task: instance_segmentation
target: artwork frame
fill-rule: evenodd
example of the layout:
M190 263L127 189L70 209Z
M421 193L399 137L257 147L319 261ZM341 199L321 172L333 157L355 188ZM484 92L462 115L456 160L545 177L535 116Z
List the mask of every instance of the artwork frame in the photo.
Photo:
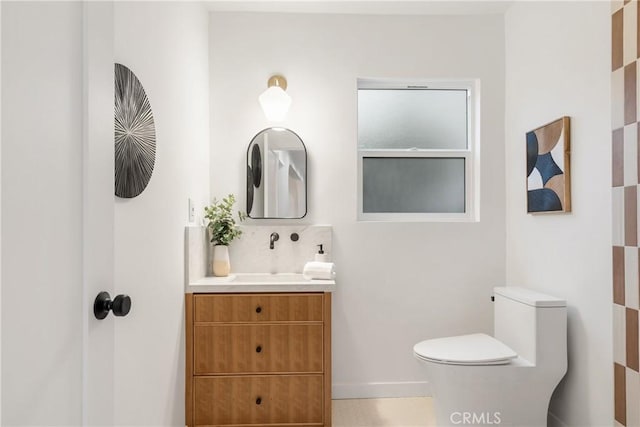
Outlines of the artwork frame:
M570 117L563 116L526 133L526 163L527 173L526 177L527 199L527 213L533 214L548 213L571 213L571 205L570 130Z

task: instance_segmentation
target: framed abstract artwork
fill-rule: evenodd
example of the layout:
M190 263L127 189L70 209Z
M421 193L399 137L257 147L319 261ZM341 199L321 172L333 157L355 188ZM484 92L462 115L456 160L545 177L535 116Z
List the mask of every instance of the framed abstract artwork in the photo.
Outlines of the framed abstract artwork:
M570 161L570 118L565 116L550 123L546 124L526 133L527 179L527 213L571 212Z

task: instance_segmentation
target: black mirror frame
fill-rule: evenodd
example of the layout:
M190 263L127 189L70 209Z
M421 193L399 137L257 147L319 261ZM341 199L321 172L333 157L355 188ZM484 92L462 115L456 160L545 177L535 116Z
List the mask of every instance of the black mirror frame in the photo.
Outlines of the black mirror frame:
M248 217L254 219L284 219L288 220L295 219L301 219L305 218L308 212L308 152L302 138L295 132L290 129L281 127L269 127L263 129L254 135L249 144L247 150L246 160L245 164L248 169L251 162L251 155L250 151L253 143L258 136L264 132L274 129L281 129L292 133L301 143L304 151L305 157L304 185L305 199L303 215L298 217L255 217L251 216L250 211L251 206L249 206L249 199L248 195L250 183L248 181L246 186L247 192L247 205L246 203ZM248 180L248 170L246 174ZM253 197L251 197L251 202L253 202ZM255 175L252 179L255 180ZM253 181L251 185L253 188Z

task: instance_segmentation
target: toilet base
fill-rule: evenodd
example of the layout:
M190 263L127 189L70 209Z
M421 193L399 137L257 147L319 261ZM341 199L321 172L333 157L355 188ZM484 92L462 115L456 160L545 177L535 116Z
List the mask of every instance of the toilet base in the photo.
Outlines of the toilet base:
M423 362L427 365L428 375L431 386L437 425L441 427L462 426L483 426L546 427L549 402L553 391L562 377L553 378L542 376L534 367L514 366L454 366L428 362Z

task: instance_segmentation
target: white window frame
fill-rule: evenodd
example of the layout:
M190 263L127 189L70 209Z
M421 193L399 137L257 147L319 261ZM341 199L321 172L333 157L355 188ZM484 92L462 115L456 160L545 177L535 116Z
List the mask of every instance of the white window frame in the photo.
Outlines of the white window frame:
M480 85L478 79L446 80L418 80L366 79L357 79L358 89L439 89L466 90L468 98L467 133L467 149L446 150L440 149L359 149L356 140L357 160L357 186L358 204L357 221L415 222L477 222L480 218L479 212L480 198L479 190L480 186L479 143L479 127ZM465 213L403 213L399 212L379 213L364 213L363 208L363 160L370 157L407 158L463 158L465 162Z

